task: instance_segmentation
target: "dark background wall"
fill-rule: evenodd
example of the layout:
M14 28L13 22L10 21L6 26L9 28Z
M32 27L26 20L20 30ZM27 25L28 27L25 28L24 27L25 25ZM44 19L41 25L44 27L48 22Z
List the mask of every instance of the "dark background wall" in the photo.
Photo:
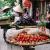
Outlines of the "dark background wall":
M41 1L37 0L30 0L32 3L32 16L35 21L36 15L36 8L40 7L39 6L39 2Z

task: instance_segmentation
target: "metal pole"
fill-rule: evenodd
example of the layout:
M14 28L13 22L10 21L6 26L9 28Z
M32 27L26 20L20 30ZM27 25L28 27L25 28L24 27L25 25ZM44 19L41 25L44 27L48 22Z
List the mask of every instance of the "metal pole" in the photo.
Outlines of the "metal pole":
M42 0L41 2L41 15L42 13Z
M45 3L44 14L46 14L46 0Z
M24 46L24 48L23 46L24 50L35 50L35 46L34 48L30 48L30 46Z

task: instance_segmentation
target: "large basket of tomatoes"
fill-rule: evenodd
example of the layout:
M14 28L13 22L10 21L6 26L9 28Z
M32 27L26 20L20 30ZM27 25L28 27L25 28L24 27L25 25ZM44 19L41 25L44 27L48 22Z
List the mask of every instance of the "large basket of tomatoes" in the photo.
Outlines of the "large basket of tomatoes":
M6 35L5 38L6 38L5 41L11 44L14 44L14 45L19 45L19 46L36 46L36 45L42 45L42 44L50 43L50 36L49 35L42 32L33 32L33 31L29 32L31 29L30 30L29 29L22 29L22 31L19 31L19 30L15 30L19 32L17 34L15 33L15 34L13 34L13 36L8 36L8 38L6 38ZM32 29L33 30L33 29ZM15 31L14 31L15 32ZM31 33L32 32L32 33ZM10 34L11 34L11 33Z

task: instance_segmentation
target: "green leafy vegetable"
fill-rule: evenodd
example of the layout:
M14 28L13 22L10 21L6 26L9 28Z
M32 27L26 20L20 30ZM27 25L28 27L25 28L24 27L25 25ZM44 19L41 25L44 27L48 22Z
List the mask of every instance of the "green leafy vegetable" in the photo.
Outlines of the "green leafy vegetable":
M41 22L36 25L38 26L46 26L46 22L42 22L41 20Z
M8 12L1 14L0 15L0 20L4 19L8 19L12 17L13 15L12 14L12 10L9 10Z

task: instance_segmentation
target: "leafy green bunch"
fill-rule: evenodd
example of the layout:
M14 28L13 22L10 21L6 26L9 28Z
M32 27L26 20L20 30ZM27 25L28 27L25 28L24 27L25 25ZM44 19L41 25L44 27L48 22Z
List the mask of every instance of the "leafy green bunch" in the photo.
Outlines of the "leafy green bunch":
M14 6L14 2L17 0L2 0L4 1L0 0L0 8L3 8L5 6Z
M10 6L14 6L14 2L16 2L16 0L3 0L6 1L12 5Z
M12 4L7 1L2 1L0 0L0 7L1 9L6 6L12 6L10 5Z
M13 10L8 10L10 11L0 14L0 20L7 19L11 18L13 16L12 11Z
M41 22L36 25L38 26L46 26L46 22L42 22L41 20Z

